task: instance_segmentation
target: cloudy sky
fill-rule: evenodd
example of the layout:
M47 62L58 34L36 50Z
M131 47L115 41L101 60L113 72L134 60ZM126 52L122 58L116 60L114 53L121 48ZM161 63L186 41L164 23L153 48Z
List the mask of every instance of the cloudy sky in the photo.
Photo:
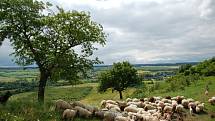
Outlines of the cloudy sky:
M215 0L45 0L69 10L90 11L93 20L103 25L104 31L108 34L106 46L100 48L95 52L95 56L98 56L106 64L110 64L117 61L127 60L133 63L161 63L193 61L200 61L215 56ZM0 48L0 65L8 66L9 65L13 65L12 57L7 56L13 51L9 42L5 41Z

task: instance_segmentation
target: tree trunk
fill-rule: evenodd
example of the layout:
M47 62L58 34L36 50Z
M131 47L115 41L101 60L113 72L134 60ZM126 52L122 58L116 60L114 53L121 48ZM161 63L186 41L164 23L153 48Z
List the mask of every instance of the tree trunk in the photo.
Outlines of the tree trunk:
M119 91L120 97L120 99L123 99L122 95L122 91Z
M46 83L48 79L48 75L46 73L40 72L40 79L39 83L38 96L38 102L43 103L44 103L44 96Z

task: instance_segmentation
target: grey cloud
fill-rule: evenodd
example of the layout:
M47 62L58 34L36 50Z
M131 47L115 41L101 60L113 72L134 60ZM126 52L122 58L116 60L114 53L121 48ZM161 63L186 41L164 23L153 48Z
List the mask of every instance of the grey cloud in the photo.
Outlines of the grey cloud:
M159 1L153 0L149 1L132 1L128 2L124 1L120 2L119 6L115 7L104 8L86 4L74 4L69 2L66 4L60 0L47 0L57 5L61 5L64 9L70 10L89 11L94 21L95 21L103 25L105 32L108 33L107 44L105 47L99 47L99 50L95 52L94 56L98 56L106 64L110 64L117 61L128 60L133 63L153 63L170 62L193 61L200 61L215 55L215 33L214 35L215 27L215 0L165 0ZM99 0L99 2L107 2L110 0Z

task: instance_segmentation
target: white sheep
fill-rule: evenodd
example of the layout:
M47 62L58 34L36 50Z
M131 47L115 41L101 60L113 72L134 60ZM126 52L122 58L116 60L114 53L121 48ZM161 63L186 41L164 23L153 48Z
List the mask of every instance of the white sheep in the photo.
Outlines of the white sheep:
M153 109L151 110L147 110L147 112L150 112L148 113L153 114L157 112L157 109Z
M116 116L115 119L115 121L129 121L128 117L118 116Z
M98 108L93 106L87 105L86 105L82 108L84 108L91 112L92 113L96 113L94 112L98 111Z
M72 109L72 106L67 102L63 100L60 99L56 101L55 106L55 110L59 110Z
M196 113L199 113L204 110L204 103L200 103L202 104L198 104L196 107Z
M114 121L115 117L117 116L116 113L108 111L104 113L104 117L103 121Z
M65 109L67 110L64 110L62 117L63 119L72 120L73 120L76 115L77 111L75 110L69 109Z
M114 109L119 112L121 111L121 110L118 105L114 105L114 104L107 103L106 106L107 109Z
M215 97L213 97L209 99L208 102L212 105L214 105L215 103Z
M103 108L105 108L106 104L106 100L102 100L100 103L100 107Z
M139 102L140 100L136 98L132 99L132 102Z
M106 103L113 104L113 105L117 105L117 102L112 100L106 100Z
M146 104L144 108L146 110L151 110L156 109L156 107L149 104Z
M78 111L78 115L81 117L88 118L92 116L92 113L86 109L83 108L79 106L75 106L75 108L74 109Z
M101 111L96 111L95 114L96 117L103 119L104 117L104 113L107 111L99 110Z
M185 99L183 99L181 104L186 108L188 108L189 101Z
M207 94L209 93L207 89L205 92L205 95L209 95Z
M191 98L190 98L188 99L187 99L189 103L192 102L196 101L195 100Z
M162 108L164 108L164 106L165 106L163 101L159 101L158 106Z
M165 114L166 113L171 113L173 108L172 106L165 106L163 110Z
M79 101L74 101L76 102L72 102L71 104L73 107L78 106L84 108L85 108L85 105Z
M137 113L138 112L138 108L131 106L129 106L125 108L124 111L128 112L132 112Z
M176 106L176 112L181 113L183 111L184 107L182 104L180 104Z
M177 101L173 100L172 102L172 106L175 107L178 105Z
M131 98L127 98L126 101L127 102L131 102L133 100Z

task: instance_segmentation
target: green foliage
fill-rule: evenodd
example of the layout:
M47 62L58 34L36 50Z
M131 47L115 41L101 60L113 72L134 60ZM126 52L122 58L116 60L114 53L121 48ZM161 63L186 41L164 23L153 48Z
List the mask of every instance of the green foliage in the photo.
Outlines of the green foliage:
M112 68L111 69L101 73L98 78L98 79L100 83L99 88L98 86L98 91L105 91L109 88L113 88L111 89L118 91L120 94L120 98L122 98L121 96L121 92L127 88L127 87L131 87L136 85L140 83L140 82L137 75L137 70L133 67L132 66L129 62L121 62L123 63L117 62L119 63L114 63Z
M180 67L178 72L185 75L185 76L189 75L198 74L202 76L215 76L215 57L212 58L207 60L206 60L202 62L201 62L195 66L193 66L189 64L183 65Z
M40 73L39 93L39 100L43 101L44 97L44 88L48 79L57 80L63 77L63 79L68 80L75 80L79 77L78 73L86 73L87 70L92 68L94 64L102 63L97 58L93 59L88 58L93 55L94 50L98 49L92 45L96 43L103 45L105 44L105 35L102 26L98 24L90 19L90 14L86 12L70 11L65 11L64 9L57 6L57 11L53 11L50 9L51 3L45 3L34 0L2 0L0 4L0 40L9 39L11 42L15 51L13 54L15 57L15 62L20 65L30 65L35 63L38 65ZM80 48L80 54L74 49L78 47Z
M178 70L179 73L185 73L185 71L190 69L192 66L191 64L184 64L180 66Z
M0 94L2 90L3 91L9 90L14 94L28 91L32 91L33 90L37 87L38 83L39 82L33 81L29 82L25 80L16 80L18 81L10 82L0 82Z
M0 14L2 15L0 19L1 23L1 40L8 39L11 41L13 46L15 50L14 54L16 58L16 63L23 65L28 65L32 64L36 62L40 69L47 70L49 71L51 77L57 77L62 74L64 78L72 79L76 78L78 72L84 72L86 68L92 67L92 65L101 62L96 58L95 60L85 59L93 54L93 50L98 49L92 46L93 43L105 44L105 36L103 32L102 26L90 20L90 14L85 12L71 11L65 11L61 8L58 7L58 12L54 13L50 11L48 14L44 14L41 12L50 8L50 4L31 0L3 0L0 5L1 9ZM79 45L81 46L81 55L79 55L75 52L74 47Z
M168 87L166 90L167 91L171 91L184 90L185 88L186 87L192 85L190 84L195 84L195 86L197 82L200 78L201 79L200 75L196 74L186 76L182 74L179 74L177 75L167 79L166 81L169 86Z

